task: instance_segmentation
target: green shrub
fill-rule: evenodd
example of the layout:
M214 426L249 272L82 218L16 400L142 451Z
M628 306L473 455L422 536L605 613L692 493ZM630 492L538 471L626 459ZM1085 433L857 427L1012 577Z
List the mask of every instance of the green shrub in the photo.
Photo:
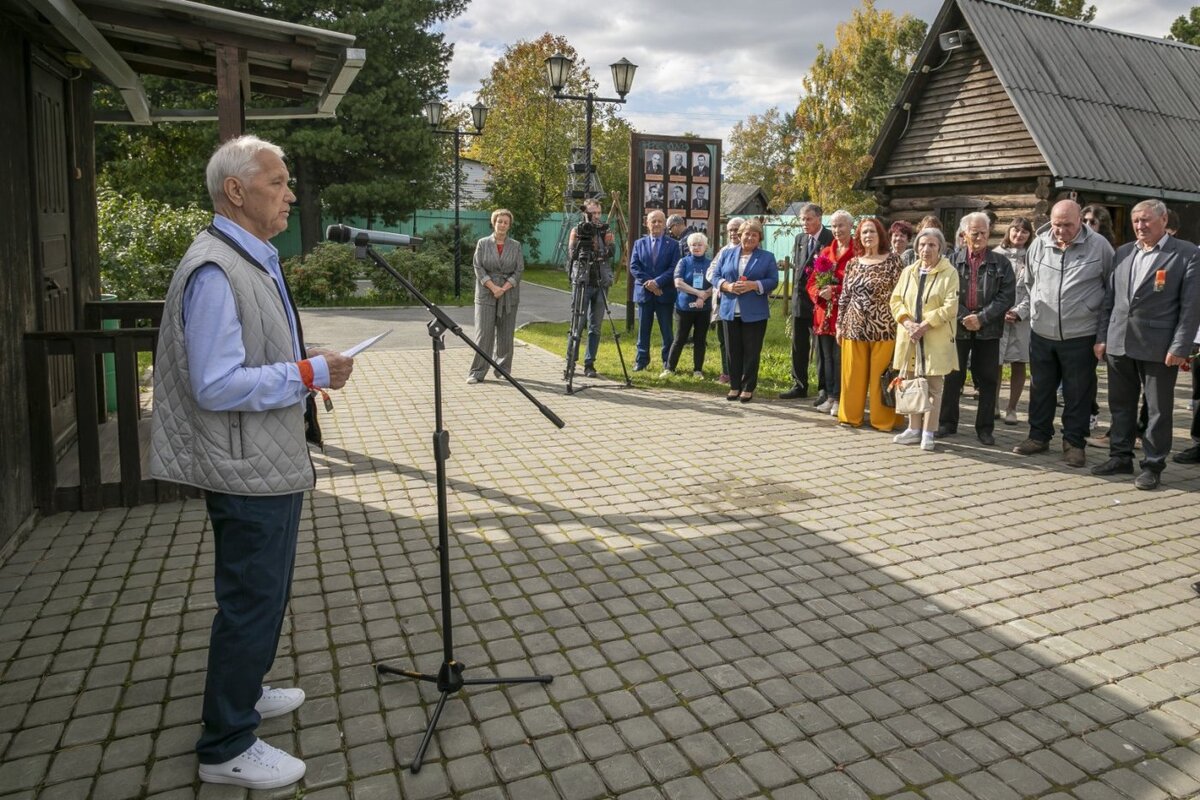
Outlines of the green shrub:
M443 302L453 295L453 269L452 258L435 252L415 251L397 248L383 255L389 264L413 283L416 288L435 302ZM417 302L395 279L378 268L372 267L371 277L374 297L381 302L402 305L411 305Z
M355 258L353 245L326 242L318 245L306 256L297 256L286 260L282 266L294 299L298 306L318 306L343 303L353 296L356 290L355 278L362 272L363 264Z
M137 195L123 196L108 188L100 188L97 199L101 290L124 300L155 300L164 298L175 268L198 232L211 223L211 213L194 204L181 208L145 199Z

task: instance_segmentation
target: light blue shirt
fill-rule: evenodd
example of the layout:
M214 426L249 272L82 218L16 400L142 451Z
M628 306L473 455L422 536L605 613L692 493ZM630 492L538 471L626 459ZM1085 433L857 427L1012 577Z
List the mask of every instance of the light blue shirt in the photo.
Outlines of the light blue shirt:
M215 264L205 264L194 271L185 290L183 302L184 333L192 391L200 407L209 411L260 411L290 406L302 401L308 392L302 381L297 362L283 362L254 367L246 367L241 328L231 286L223 270ZM213 225L234 241L267 270L275 282L288 317L297 361L304 358L304 349L297 336L297 321L284 291L284 280L277 251L272 245L257 238L226 217L215 215ZM316 387L329 386L328 367L322 355L311 358Z

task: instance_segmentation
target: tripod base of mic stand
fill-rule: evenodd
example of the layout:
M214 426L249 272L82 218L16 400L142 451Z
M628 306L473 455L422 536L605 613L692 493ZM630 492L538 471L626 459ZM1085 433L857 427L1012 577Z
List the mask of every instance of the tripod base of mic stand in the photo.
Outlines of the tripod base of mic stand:
M420 771L427 750L448 697L468 685L493 685L538 683L547 684L553 682L553 676L545 675L467 679L462 677L465 665L456 661L448 661L443 663L436 676L419 672L399 669L383 664L377 664L376 669L379 674L397 675L435 684L440 692L440 697L410 767L411 774L416 774Z

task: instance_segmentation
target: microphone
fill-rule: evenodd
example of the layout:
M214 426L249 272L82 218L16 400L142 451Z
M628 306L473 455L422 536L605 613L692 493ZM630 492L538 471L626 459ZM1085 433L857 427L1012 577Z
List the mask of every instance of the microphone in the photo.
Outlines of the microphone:
M396 233L361 229L340 225L330 225L326 231L326 240L333 242L340 242L361 245L368 244L398 246L407 246L411 244L420 244L423 240L419 237Z

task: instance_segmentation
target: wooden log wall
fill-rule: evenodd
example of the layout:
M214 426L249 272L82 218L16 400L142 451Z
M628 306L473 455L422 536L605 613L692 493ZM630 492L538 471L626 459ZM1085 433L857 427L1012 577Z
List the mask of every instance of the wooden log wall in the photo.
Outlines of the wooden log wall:
M1027 217L1036 228L1047 220L1053 200L1049 175L1040 178L1021 181L1001 181L900 186L889 190L881 190L875 194L879 217L889 224L896 220L906 220L915 225L926 215L942 216L943 209L954 210L956 219L972 211L984 211L993 219L992 238L997 242L1002 238L1011 220L1017 216Z

